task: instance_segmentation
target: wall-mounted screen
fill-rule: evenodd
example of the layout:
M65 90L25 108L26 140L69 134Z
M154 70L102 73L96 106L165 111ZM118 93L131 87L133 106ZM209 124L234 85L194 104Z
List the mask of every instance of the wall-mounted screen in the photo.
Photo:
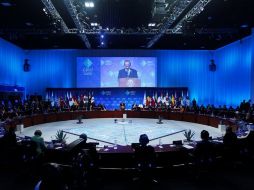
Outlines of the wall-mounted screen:
M154 57L77 57L77 88L92 87L157 87L157 74L156 70L157 66L157 59Z

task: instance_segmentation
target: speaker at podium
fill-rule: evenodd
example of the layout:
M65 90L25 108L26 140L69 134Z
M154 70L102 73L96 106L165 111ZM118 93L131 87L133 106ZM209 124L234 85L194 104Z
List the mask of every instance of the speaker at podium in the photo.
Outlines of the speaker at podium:
M141 80L137 78L120 78L118 79L119 87L141 87Z

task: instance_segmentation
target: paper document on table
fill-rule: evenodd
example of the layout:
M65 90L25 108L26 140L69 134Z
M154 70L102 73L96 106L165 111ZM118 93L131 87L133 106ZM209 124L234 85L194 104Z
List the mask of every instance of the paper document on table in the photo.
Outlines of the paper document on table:
M189 145L183 145L184 148L188 149L192 149L195 148Z

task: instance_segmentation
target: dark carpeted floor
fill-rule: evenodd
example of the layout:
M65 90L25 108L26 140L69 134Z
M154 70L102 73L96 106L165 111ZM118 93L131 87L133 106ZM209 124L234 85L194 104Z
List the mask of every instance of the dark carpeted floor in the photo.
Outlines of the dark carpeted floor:
M150 183L139 180L135 181L136 172L132 170L100 170L98 173L93 186L79 189L91 189L112 190L147 189L156 190L154 189L163 190L216 190L254 190L254 164L243 164L236 164L232 167L218 166L210 171L204 171L197 173L192 167L174 167L163 169L156 169L154 173L154 177L159 183L152 182ZM26 167L15 167L1 166L0 171L0 190L33 190L35 185L39 179L37 169Z

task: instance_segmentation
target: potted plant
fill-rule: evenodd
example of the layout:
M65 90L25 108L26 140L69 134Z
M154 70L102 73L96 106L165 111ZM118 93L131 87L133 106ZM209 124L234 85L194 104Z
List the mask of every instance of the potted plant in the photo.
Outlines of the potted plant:
M65 144L66 142L66 138L67 140L66 134L64 134L63 130L58 130L55 136L56 140L58 143L62 143Z
M195 132L190 130L189 128L189 130L185 130L184 135L186 139L187 142L191 142L193 137L195 134Z

